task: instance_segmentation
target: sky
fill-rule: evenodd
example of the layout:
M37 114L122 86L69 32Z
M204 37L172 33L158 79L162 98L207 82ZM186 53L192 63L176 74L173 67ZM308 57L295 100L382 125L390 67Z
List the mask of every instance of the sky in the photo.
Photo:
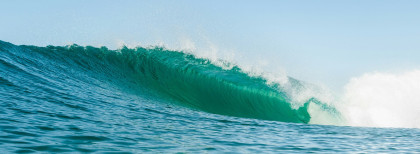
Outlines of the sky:
M77 44L81 45L106 46L112 49L117 49L123 45L132 46L140 45L144 46L163 45L169 48L192 50L232 61L240 65L248 65L258 67L267 72L284 72L288 75L307 82L324 85L338 92L352 78L371 72L402 72L420 68L420 5L420 1L359 0L339 1L332 0L308 1L287 0L255 1L214 0L208 1L184 0L175 1L147 0L143 1L137 0L112 1L108 0L36 0L0 0L0 40L17 44L35 45L40 46Z

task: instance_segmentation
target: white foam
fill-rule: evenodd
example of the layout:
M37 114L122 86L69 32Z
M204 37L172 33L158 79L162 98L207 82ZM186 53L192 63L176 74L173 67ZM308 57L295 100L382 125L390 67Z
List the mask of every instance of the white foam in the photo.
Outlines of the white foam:
M356 126L383 127L395 127L420 128L420 70L415 70L399 74L383 73L369 73L357 78L352 78L349 83L345 87L345 93L341 103L339 105L339 109L344 116L346 120L347 125Z

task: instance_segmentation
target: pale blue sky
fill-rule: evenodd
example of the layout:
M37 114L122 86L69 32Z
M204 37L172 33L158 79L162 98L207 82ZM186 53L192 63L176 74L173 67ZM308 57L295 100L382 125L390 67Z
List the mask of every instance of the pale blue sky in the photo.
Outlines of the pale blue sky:
M340 89L352 77L360 76L364 73L376 71L395 72L420 68L420 1L355 0L347 1L298 1L294 0L286 1L229 1L225 0L197 1L147 1L67 0L0 0L0 40L17 44L44 45L66 45L72 43L83 45L106 46L116 49L121 41L130 44L154 45L159 41L174 47L186 39L194 42L198 50L210 44L216 46L221 53L234 51L237 56L236 61L247 64L256 64L264 60L270 65L263 67L269 71L275 71L280 68L284 70L291 76L305 81L327 85L335 90Z

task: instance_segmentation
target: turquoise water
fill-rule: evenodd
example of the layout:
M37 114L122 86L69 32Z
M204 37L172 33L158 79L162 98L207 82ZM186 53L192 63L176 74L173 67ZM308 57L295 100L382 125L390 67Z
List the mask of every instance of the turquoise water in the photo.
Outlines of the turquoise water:
M249 75L238 67L228 63L223 64L228 68L216 65L210 61L179 51L172 51L162 48L137 48L131 49L124 47L118 50L110 50L105 47L98 48L73 45L64 47L56 46L41 47L31 46L17 46L0 40L0 150L7 153L20 152L121 152L138 153L149 152L153 153L182 152L200 153L205 152L235 152L239 153L276 152L294 153L311 152L367 152L371 153L384 152L411 153L420 152L420 130L413 128L376 128L322 125L313 124L310 107L317 106L321 112L331 118L326 120L335 121L343 119L341 113L334 107L313 97L301 102L296 102L282 84L270 84L262 77ZM289 76L291 88L301 88L306 84Z

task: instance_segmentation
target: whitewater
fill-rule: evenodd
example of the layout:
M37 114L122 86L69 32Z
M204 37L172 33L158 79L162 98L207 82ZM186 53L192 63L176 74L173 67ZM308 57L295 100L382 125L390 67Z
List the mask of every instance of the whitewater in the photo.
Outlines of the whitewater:
M251 153L274 151L278 152L297 153L316 151L329 153L344 152L358 152L371 153L386 152L409 153L420 152L420 69L396 73L372 72L351 79L343 89L343 94L336 94L319 86L284 75L273 75L267 72L257 72L245 69L228 61L199 56L190 52L179 50L171 50L164 47L122 47L116 50L111 50L106 47L81 46L77 45L40 47L27 45L16 45L0 40L0 151L24 153L31 152L116 152L142 153L191 152L195 153L210 152L228 152Z

